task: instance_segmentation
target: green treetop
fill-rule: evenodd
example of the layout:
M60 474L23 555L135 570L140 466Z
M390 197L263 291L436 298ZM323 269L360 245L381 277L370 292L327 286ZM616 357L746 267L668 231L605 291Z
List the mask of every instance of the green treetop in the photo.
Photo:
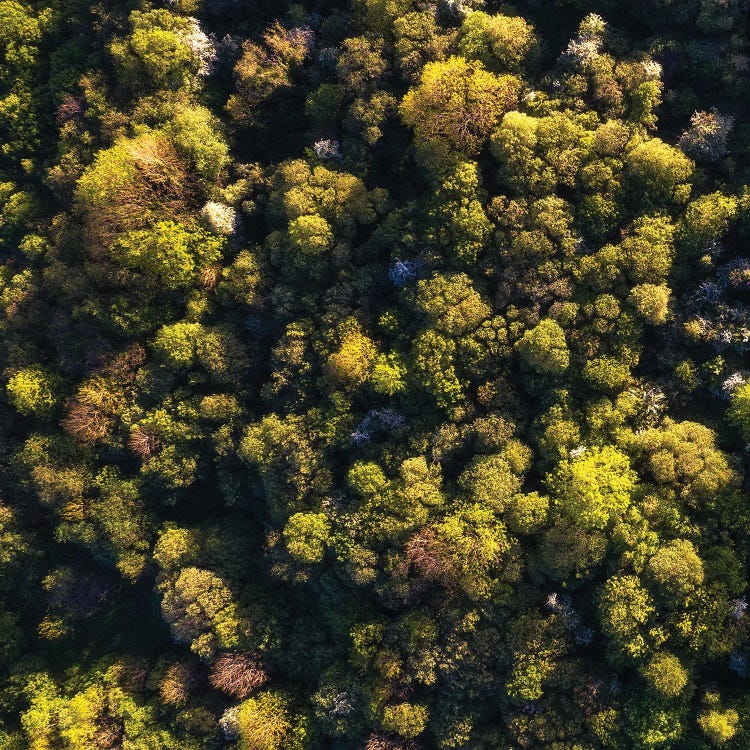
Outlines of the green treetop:
M595 529L604 528L627 509L631 502L631 496L636 484L637 476L630 466L630 462L627 456L612 446L586 448L580 455L561 462L553 474L548 476L547 482L556 497L560 512L586 528Z

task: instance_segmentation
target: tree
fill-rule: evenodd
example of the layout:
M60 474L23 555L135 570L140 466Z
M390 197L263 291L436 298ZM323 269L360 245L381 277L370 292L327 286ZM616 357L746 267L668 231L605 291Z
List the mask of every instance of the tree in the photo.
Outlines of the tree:
M147 131L131 139L120 139L111 148L99 151L93 162L83 173L77 183L75 193L78 208L85 218L90 237L105 247L120 233L143 228L165 216L175 219L183 215L192 193L192 182L173 142L164 134Z
M129 17L130 33L126 38L113 40L110 45L110 52L119 71L121 83L125 86L137 89L148 83L150 89L177 89L189 86L201 70L201 59L189 42L193 29L189 20L176 15L164 8L145 11L134 10Z
M337 61L337 73L344 86L360 96L368 94L376 88L379 80L387 70L388 64L383 55L382 45L363 36L346 38L342 43L341 51Z
M40 118L42 111L39 99L40 74L43 62L42 46L45 37L54 25L54 14L51 8L40 8L36 10L30 5L12 0L4 0L0 5L0 58L0 73L3 82L0 88L0 137L2 141L0 152L12 165L32 156L40 145Z
M58 389L58 382L56 378L44 369L38 366L32 366L17 371L9 378L6 388L9 402L20 413L25 416L45 417L57 406L58 400L56 393Z
M25 677L22 688L28 703L21 717L24 747L42 750L54 747L63 750L77 750L113 747L120 745L160 747L164 750L197 750L202 744L200 740L187 737L176 727L160 718L156 703L149 703L132 678L138 679L139 665L124 659L119 661L109 658L70 678L60 687L47 672L30 672Z
M386 36L392 24L410 10L411 6L409 0L355 0L354 7L357 13L367 27L378 36Z
M545 575L555 581L569 581L572 587L580 586L583 582L593 580L600 572L600 566L604 563L607 550L607 538L601 531L592 531L580 527L575 522L563 517L555 520L554 524L543 533L540 540L538 555L532 560Z
M516 348L520 355L523 362L540 374L554 376L563 374L568 368L570 361L570 357L564 331L558 323L551 319L544 319L535 327L526 331L516 344Z
M159 685L159 694L162 701L166 704L175 707L185 706L189 701L196 686L196 675L189 665L183 662L175 662L166 669Z
M435 328L452 337L457 338L475 329L491 315L491 309L474 288L470 279L465 273L455 273L451 274L436 274L431 278L418 281L415 299L416 307L427 317Z
M305 60L312 45L311 30L300 28L286 29L276 21L264 32L261 45L248 40L243 44L242 55L235 67L237 93L231 95L227 103L227 110L236 121L247 125L254 124L258 116L258 110L272 95L291 88L294 76Z
M450 339L431 329L421 334L416 340L414 346L414 368L421 383L429 392L433 393L439 405L444 408L449 408L459 403L463 397L463 389L455 370L454 359L456 348L455 343Z
M653 138L640 143L627 153L625 161L625 172L628 183L628 189L631 199L639 205L658 207L675 203L679 204L687 202L690 192L690 183L693 173L693 163L682 153L657 138Z
M641 317L649 323L655 325L662 325L667 321L669 313L669 304L671 293L669 287L663 284L658 285L650 284L640 284L631 289L628 299Z
M427 725L428 713L426 706L404 702L384 707L382 725L384 730L408 738L414 738L423 732Z
M637 476L630 466L630 462L627 456L612 446L588 448L579 456L562 461L553 474L548 475L547 483L553 493L560 511L576 522L589 529L602 529L609 525L629 507Z
M153 550L153 559L165 573L176 573L179 569L196 563L200 554L200 543L197 533L189 529L172 526L167 526L159 535Z
M508 649L511 653L512 664L505 688L510 699L516 703L539 700L544 694L544 686L553 676L558 666L558 659L563 653L563 644L555 631L553 618L542 618L539 613L532 610L522 614L516 621L513 628L508 634Z
M647 573L660 588L670 597L682 600L704 583L704 569L703 564L692 543L687 540L673 540L660 548L649 561L647 568Z
M515 105L520 87L518 79L510 75L498 76L486 71L480 63L469 63L464 58L454 56L443 62L429 63L423 68L418 85L409 90L401 103L400 112L404 123L413 128L417 145L434 150L437 157L446 157L453 153L465 156L476 155L503 113Z
M137 273L149 288L164 288L170 291L184 289L194 284L201 270L220 260L225 241L200 229L189 229L170 220L156 223L150 230L134 230L120 237L111 249L112 258L124 268Z
M713 709L703 711L698 718L698 724L711 743L715 745L721 745L732 739L737 734L737 726L741 718L735 709L719 710Z
M234 303L244 305L252 305L258 300L258 290L262 277L259 261L255 254L247 250L242 250L235 258L232 263L223 269L217 291L229 304Z
M644 430L628 438L629 450L643 461L648 472L657 484L672 487L680 497L689 502L710 502L731 488L737 482L726 456L715 447L715 435L710 429L696 422L676 422L666 419L661 427Z
M156 334L153 345L154 352L164 363L173 368L190 367L195 362L198 341L204 331L203 326L197 323L190 323L182 322L162 327Z
M322 255L331 248L334 238L330 225L324 218L315 214L310 214L297 217L290 221L288 229L289 242L293 249L305 255L314 256Z
M474 459L460 476L459 482L469 495L471 500L498 513L504 512L508 507L513 496L520 490L521 480L514 474L505 458L501 455L481 456Z
M491 152L500 164L499 176L508 187L522 195L542 196L551 193L557 185L573 186L587 154L586 132L580 123L565 114L556 113L543 117L534 117L518 111L509 111L491 136ZM596 185L599 189L609 187L606 183Z
M487 244L492 231L492 225L487 217L481 202L480 178L477 166L474 162L461 162L448 171L428 205L426 237L429 242L435 244L444 252L452 266L460 268L471 267Z
M721 115L715 108L711 112L697 111L692 115L690 128L683 133L679 141L680 148L687 154L698 160L709 162L718 160L727 154L727 140L735 122L731 116Z
M549 512L550 501L548 497L537 492L515 494L510 500L506 514L506 518L509 530L515 534L530 534L538 532L546 525Z
M273 213L282 216L289 222L304 216L321 216L333 229L335 233L347 237L353 234L358 225L371 224L376 218L375 207L381 196L375 191L368 192L363 182L353 175L319 166L312 167L302 160L291 160L280 165L273 182L271 195Z
M387 479L380 466L373 462L358 461L353 464L347 475L347 484L358 500L356 508L344 518L345 532L337 537L337 543L357 575L370 575L375 557L370 550L399 545L416 529L425 524L432 513L445 502L441 487L442 480L439 464L429 464L422 455L402 460L398 468L398 477L391 480ZM356 540L354 544L347 541L346 535Z
M675 228L666 216L657 215L655 216L643 216L634 221L627 235L619 246L621 253L620 263L632 281L637 284L644 283L660 284L665 281L670 271L674 257L673 239Z
M582 372L583 377L595 388L606 393L615 394L628 386L632 380L629 365L614 356L603 355L589 360L584 366Z
M118 420L119 411L123 406L125 392L119 379L101 374L96 374L80 384L68 408L68 413L62 423L63 428L73 437L83 443L93 445L105 439L110 435ZM141 358L139 353L136 357Z
M178 107L165 129L170 136L178 152L190 160L201 177L209 183L217 181L230 162L229 148L222 134L220 121L205 107L194 105Z
M280 750L284 747L292 747L289 742L293 727L288 698L279 692L266 691L253 698L249 698L238 706L235 719L239 739L238 750Z
M370 376L370 382L374 390L378 393L390 396L403 392L406 388L407 367L401 356L396 353L378 354Z
M168 578L163 584L162 614L170 626L173 636L177 642L189 644L192 651L204 658L212 655L219 649L231 649L240 645L246 628L230 590L222 579L210 571L194 567L186 567L181 570L174 580Z
M367 462L359 461L354 463L347 473L347 483L351 490L362 496L367 496L377 494L386 488L388 481L383 471L379 465L373 462Z
M255 690L267 682L269 678L257 657L247 653L237 652L226 652L219 655L211 665L209 679L211 686L235 699L244 700Z
M713 242L719 241L737 219L739 206L737 199L733 196L727 196L719 192L701 196L690 202L686 209L679 236L685 249L693 256L698 256Z
M745 383L735 390L732 394L730 407L727 411L727 417L731 423L739 429L744 440L750 441L750 383Z
M461 27L457 46L459 54L468 60L478 60L489 70L497 72L502 71L516 72L521 70L525 61L535 51L536 41L532 26L521 17L498 14L493 16L481 11L477 11L466 16Z
M653 601L636 576L628 575L619 575L608 579L602 589L599 605L602 630L613 642L616 647L632 659L639 659L647 653L649 646L646 627L655 612Z
M138 484L131 479L124 479L116 468L108 466L98 473L94 480L92 496L86 504L84 512L75 518L67 518L58 528L58 536L87 547L99 558L114 563L121 574L130 581L135 581L143 572L147 561L151 538L151 522L138 491Z
M351 320L342 334L339 348L328 359L326 365L328 371L334 379L356 386L364 382L369 376L374 365L377 354L377 349L375 343L363 333L359 324Z
M182 490L190 487L195 483L198 466L198 460L193 450L195 441L199 434L195 425L179 418L167 408L158 408L146 413L138 422L131 424L127 447L142 461L141 475L162 492Z
M443 59L456 32L445 30L436 23L435 15L429 10L419 12L408 12L401 15L393 23L394 45L398 68L409 83L415 83L426 63Z
M686 726L686 712L681 704L673 701L654 699L653 694L646 693L632 696L627 705L623 717L626 724L626 735L632 742L634 747L645 748L668 747L684 738Z
M256 467L262 481L270 513L274 519L285 519L294 512L303 509L298 504L314 490L325 491L330 481L327 472L323 471L324 458L318 445L314 444L310 431L303 416L291 415L281 418L275 414L271 414L248 426L240 443L238 454L242 460Z
M331 533L331 525L326 515L322 513L307 513L292 514L283 531L287 549L292 557L304 563L314 564L322 561Z
M437 582L450 589L457 587L475 601L489 598L498 585L497 576L500 572L502 564L511 547L504 525L496 519L493 511L478 504L469 504L445 517L442 521L424 529L409 540L406 546L407 559L420 575L426 579Z
M48 12L36 15L31 8L13 0L4 0L0 5L0 17L3 21L0 33L0 46L3 51L3 72L8 81L17 76L27 76L33 68L41 39L46 25L50 20Z
M652 687L660 693L671 698L679 696L684 690L688 682L688 673L676 656L664 652L653 655L644 671L644 675Z

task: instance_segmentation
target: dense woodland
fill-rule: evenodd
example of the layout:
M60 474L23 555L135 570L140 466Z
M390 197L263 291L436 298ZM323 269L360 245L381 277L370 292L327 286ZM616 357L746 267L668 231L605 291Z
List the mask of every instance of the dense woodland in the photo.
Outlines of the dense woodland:
M0 750L668 750L746 750L750 745L750 613L747 608L750 496L750 11L747 0L375 0L99 0L0 0Z

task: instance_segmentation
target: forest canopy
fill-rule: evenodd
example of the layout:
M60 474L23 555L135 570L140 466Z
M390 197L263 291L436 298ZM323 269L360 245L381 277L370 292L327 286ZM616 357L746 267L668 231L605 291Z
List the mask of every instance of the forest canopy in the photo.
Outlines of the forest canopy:
M0 0L0 750L746 750L750 745L750 358L750 31L746 0L255 0Z

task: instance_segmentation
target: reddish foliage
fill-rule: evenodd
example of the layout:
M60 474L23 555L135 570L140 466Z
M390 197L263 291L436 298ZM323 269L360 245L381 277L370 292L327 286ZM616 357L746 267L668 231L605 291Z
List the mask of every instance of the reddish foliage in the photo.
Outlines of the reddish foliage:
M56 111L56 119L59 125L62 125L66 122L71 121L80 122L83 118L85 110L85 103L83 98L74 96L70 94L66 94Z
M146 459L155 453L159 446L159 442L155 435L139 427L137 427L132 430L128 440L128 446L130 450L142 459Z
M455 582L455 572L452 558L445 544L432 529L425 528L413 536L407 543L405 547L407 558L412 567L425 579L442 583L448 585Z
M243 653L228 652L219 656L213 664L210 671L209 680L212 686L228 695L241 700L245 698L254 690L261 686L268 680L268 676L264 670L258 658L254 655Z
M377 734L371 734L362 750L419 750L419 745L415 742L410 740L396 739Z

